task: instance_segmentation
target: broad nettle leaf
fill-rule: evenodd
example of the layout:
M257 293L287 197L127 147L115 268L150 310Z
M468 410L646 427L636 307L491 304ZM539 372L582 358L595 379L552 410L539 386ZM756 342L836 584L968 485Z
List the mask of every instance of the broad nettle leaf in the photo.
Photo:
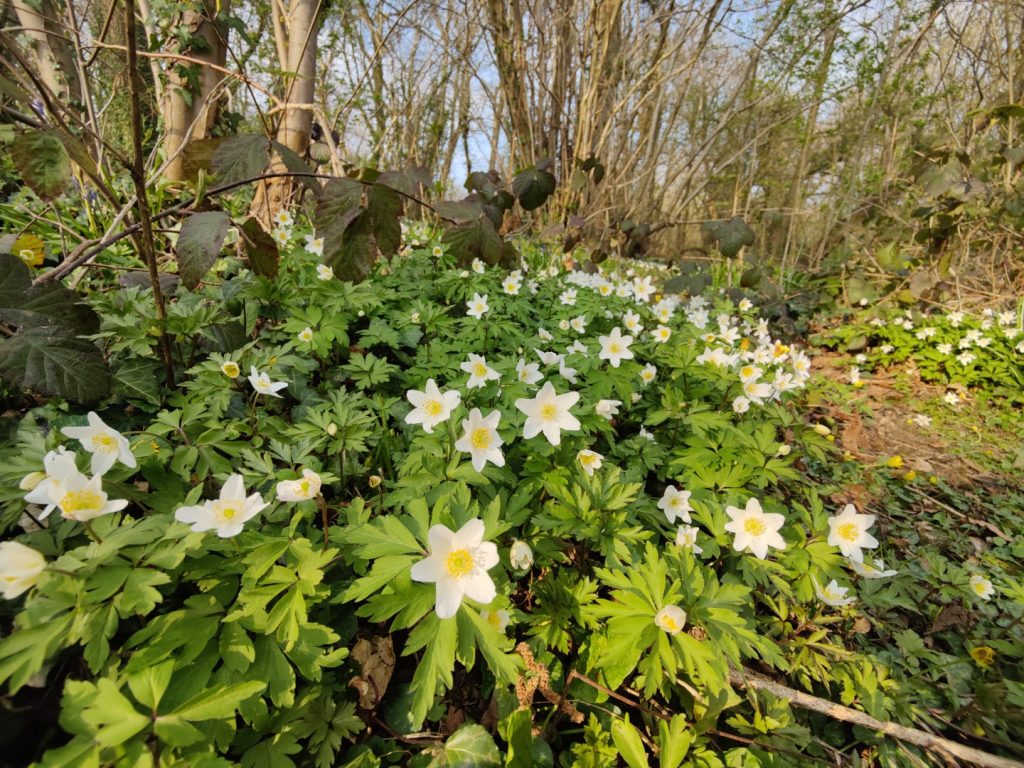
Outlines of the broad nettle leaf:
M218 184L230 184L257 177L264 171L268 163L270 143L265 137L251 134L243 134L228 138L218 145L213 153L211 164Z
M52 282L33 286L31 271L21 260L11 254L0 254L0 321L22 328L45 326L56 326L75 334L89 334L99 331L99 317L78 295L58 282Z
M276 241L265 231L256 219L248 218L239 229L241 245L251 268L255 274L266 277L273 278L277 275L280 256Z
M436 214L446 219L458 223L473 222L484 213L483 203L476 195L460 201L439 201L434 207Z
M461 265L469 264L473 259L478 258L490 265L515 263L516 252L513 246L503 240L497 232L492 221L486 216L480 216L475 220L458 224L446 230L443 241Z
M512 188L515 195L523 209L531 211L541 206L555 190L556 184L556 178L546 168L543 162L519 172L513 179Z
M189 289L195 289L212 266L220 252L230 224L228 216L219 210L194 214L188 217L181 226L175 249L181 279Z
M18 171L24 181L41 199L49 201L54 199L64 192L71 179L71 165L70 158L64 144L54 131L46 130L29 130L18 135L11 147L11 156Z
M94 403L107 395L110 389L110 374L102 353L94 343L69 334L65 329L44 326L27 328L0 342L0 376L12 384L25 390L48 396L58 396L82 403Z

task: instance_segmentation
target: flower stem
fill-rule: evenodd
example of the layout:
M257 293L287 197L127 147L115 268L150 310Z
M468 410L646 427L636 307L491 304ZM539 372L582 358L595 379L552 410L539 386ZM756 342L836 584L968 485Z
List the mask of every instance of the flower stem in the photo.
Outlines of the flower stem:
M86 520L87 521L82 521L85 529L87 533L96 543L101 544L103 543L103 539L95 532L91 524L91 522Z

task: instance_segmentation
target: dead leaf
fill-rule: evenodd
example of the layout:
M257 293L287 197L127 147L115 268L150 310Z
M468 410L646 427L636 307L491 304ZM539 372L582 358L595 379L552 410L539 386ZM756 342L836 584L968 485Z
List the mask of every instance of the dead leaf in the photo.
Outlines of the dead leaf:
M351 652L351 657L361 665L361 675L354 676L349 682L349 686L355 688L359 696L359 706L366 710L373 710L384 696L395 666L393 643L390 636L381 637L363 638L357 641Z

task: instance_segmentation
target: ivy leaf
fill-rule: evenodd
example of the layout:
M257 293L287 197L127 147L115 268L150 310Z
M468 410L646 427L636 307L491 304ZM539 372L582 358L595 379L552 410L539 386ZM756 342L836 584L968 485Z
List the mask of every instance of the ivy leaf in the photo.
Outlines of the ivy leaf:
M39 327L23 330L0 342L0 376L10 383L23 389L43 395L57 396L85 404L94 403L108 394L111 382L109 370L101 352L92 342L78 338L58 329Z
M266 233L256 219L250 217L239 228L240 238L250 267L255 274L265 277L272 278L277 277L280 256L279 249L275 240L270 235Z
M11 147L11 157L19 173L24 181L42 200L51 201L63 193L71 179L71 169L70 158L64 144L54 132L47 130L29 130L18 135Z
M252 134L243 134L228 138L218 145L212 155L211 167L215 174L218 184L232 184L259 176L265 169L268 162L270 143L265 137Z
M545 169L551 164L542 162L536 165L526 169L517 174L512 181L512 188L515 195L524 210L531 211L541 206L555 190L556 180L553 174Z
M474 723L459 728L445 743L439 752L430 763L428 768L484 768L500 766L500 754L492 736L481 726Z
M195 289L212 266L220 252L231 221L224 212L217 211L192 214L182 224L175 249L181 278L188 288Z

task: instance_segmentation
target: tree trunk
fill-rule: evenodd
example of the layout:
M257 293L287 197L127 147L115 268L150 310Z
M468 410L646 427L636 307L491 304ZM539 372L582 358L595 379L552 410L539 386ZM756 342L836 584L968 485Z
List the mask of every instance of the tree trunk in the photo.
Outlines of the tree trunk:
M30 45L35 65L40 78L59 103L81 104L82 92L77 69L64 31L59 28L60 20L65 16L53 1L41 0L38 4L25 0L13 0L13 7Z

